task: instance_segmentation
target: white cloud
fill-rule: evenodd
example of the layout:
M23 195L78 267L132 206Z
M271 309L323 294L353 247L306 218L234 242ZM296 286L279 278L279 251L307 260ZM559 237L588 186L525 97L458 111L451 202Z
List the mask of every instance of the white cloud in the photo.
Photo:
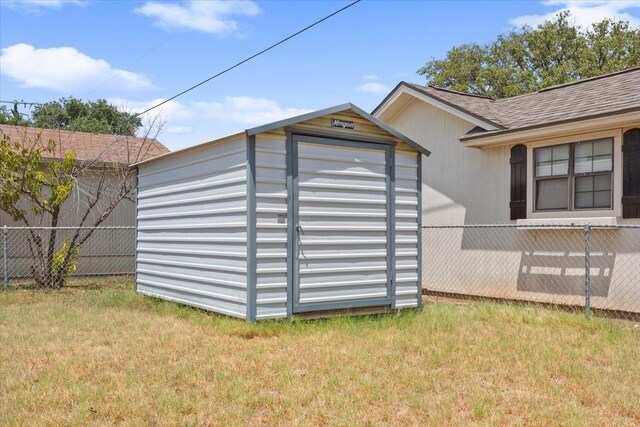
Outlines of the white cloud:
M189 126L169 126L165 129L167 133L176 134L188 134L192 132L193 128Z
M155 20L156 25L167 28L179 28L199 31L207 33L223 34L237 31L237 22L229 17L233 15L255 16L260 13L260 9L254 2L241 0L225 1L216 0L204 1L193 0L184 5L149 1L134 11Z
M557 6L557 9L545 14L531 15L523 15L510 19L509 23L517 27L521 27L527 25L534 27L554 18L556 14L566 11L570 11L572 18L579 25L585 28L596 22L600 22L605 18L627 21L634 27L640 26L640 0L618 1L584 1L562 0L549 0L541 3L546 6Z
M256 98L244 96L233 97L229 96L222 102L195 101L187 105L175 100L170 101L144 115L150 118L154 118L158 116L172 126L182 128L186 127L181 123L185 121L195 121L205 119L225 122L245 126L259 125L306 113L312 110L296 108L281 108L276 101L264 98ZM107 100L124 112L142 112L153 106L165 101L165 99L161 98L145 101L135 101L118 98L111 98Z
M70 5L83 6L87 4L87 2L82 0L4 0L0 3L12 9L35 13L43 12L46 9L59 9L66 5Z
M366 74L361 77L364 82L356 87L357 90L361 92L377 94L386 92L390 89L387 86L379 82L380 78L377 74Z
M205 118L217 120L231 121L240 125L250 126L264 124L299 115L309 112L311 110L296 108L286 108L280 107L276 101L263 98L256 98L244 96L237 97L225 97L224 102L219 103L213 102L195 102L193 105L196 111Z
M153 110L145 114L145 116L152 119L157 117L166 122L177 120L191 119L195 118L195 114L191 111L183 104L178 101L172 100ZM146 110L166 100L162 98L153 99L148 101L136 101L119 98L110 98L106 100L111 104L115 106L120 110L132 113L138 113Z
M159 136L160 140L171 149L175 149L195 144L240 131L247 127L261 125L309 112L308 109L285 107L280 106L276 101L264 98L256 98L244 96L233 97L229 96L220 102L194 101L186 104L173 100L142 116L148 120L159 118L164 124L163 133ZM145 101L135 101L118 98L112 98L107 101L123 111L132 112L141 112L163 101L162 98Z
M383 93L388 91L389 90L387 86L381 83L373 81L369 81L358 86L357 88L360 92L371 93Z
M134 72L113 68L109 63L102 59L95 59L80 52L72 47L45 48L39 49L28 44L20 43L1 49L0 61L2 65L0 72L22 83L23 87L33 87L49 89L62 92L77 92L84 89L90 89L97 84L101 84L103 88L122 91L152 88L152 84L147 78Z

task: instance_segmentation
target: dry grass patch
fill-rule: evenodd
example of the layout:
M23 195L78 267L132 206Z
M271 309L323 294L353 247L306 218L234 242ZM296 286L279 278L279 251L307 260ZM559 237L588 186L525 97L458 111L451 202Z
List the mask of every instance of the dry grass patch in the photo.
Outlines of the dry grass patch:
M115 284L105 289L81 286L56 293L21 291L0 295L0 425L170 424L189 425L226 424L339 424L504 424L637 425L640 421L640 328L633 324L541 309L479 303L462 306L439 304L395 315L332 318L312 321L273 321L251 325L243 322L136 295L129 284Z

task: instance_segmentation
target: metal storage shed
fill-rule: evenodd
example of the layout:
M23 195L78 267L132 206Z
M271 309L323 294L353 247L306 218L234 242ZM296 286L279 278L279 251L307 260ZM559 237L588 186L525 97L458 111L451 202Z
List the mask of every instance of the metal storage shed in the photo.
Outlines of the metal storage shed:
M261 319L287 317L297 313L348 308L375 307L394 308L415 307L421 304L420 208L421 204L421 154L429 155L429 151L352 104L345 104L255 128L137 164L136 288L139 293L174 301L253 321Z

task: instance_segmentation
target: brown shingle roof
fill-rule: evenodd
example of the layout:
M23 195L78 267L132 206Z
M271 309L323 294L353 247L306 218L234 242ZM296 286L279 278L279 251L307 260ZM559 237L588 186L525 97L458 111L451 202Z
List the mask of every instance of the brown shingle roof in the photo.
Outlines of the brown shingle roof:
M449 104L455 108L495 125L501 129L488 132L475 132L468 134L479 137L493 135L508 130L510 131L562 122L584 119L597 116L640 110L640 67L544 89L537 92L503 99L495 100L460 93L434 87L406 84L419 91Z
M32 147L35 142L42 146L52 139L55 143L54 151L49 158L62 158L66 152L71 151L75 153L77 160L84 161L97 161L109 163L131 164L170 152L167 148L154 138L143 138L127 136L96 134L81 132L24 127L20 126L0 125L0 137L7 135L12 142L17 142L24 146Z
M421 93L444 103L476 118L489 123L500 129L508 127L502 121L499 112L495 111L493 105L495 101L490 98L467 94L462 93L432 86L425 86L409 83L404 83L408 86Z

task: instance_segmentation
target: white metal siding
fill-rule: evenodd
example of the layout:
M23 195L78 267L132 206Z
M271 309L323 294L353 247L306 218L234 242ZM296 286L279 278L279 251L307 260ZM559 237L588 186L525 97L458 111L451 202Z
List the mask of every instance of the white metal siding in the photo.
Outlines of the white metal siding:
M354 300L383 299L388 297L387 246L387 203L388 199L385 150L356 148L322 144L299 142L298 147L298 182L299 224L302 230L299 239L299 305L338 303Z
M368 268L375 264L381 269L373 280L379 288L375 291L383 296L386 281L385 208L383 203L375 204L385 196L383 192L340 189L336 191L373 202L362 205L326 203L310 208L304 197L314 194L320 196L337 197L334 189L329 189L327 185L377 186L384 190L384 152L378 152L379 164L372 167L380 169L372 172L371 167L361 163L353 170L348 169L354 166L332 160L326 163L314 158L312 167L319 168L312 174L311 169L300 166L300 195L303 195L300 220L307 236L312 232L304 221L318 216L304 217L309 212L322 211L322 225L339 225L348 230L369 225L382 229L374 232L378 238L377 243L370 242L363 245L352 245L345 248L343 244L316 245L314 254L307 250L307 263L313 262L315 266L354 268L352 261L342 261L356 250L364 264L356 266ZM286 148L285 135L261 134L256 137L257 243L257 319L287 317L287 281L288 277L287 252L287 223L278 223L278 217L287 215ZM396 303L398 307L415 307L418 303L418 152L405 145L400 145L396 152ZM315 276L331 281L335 284L358 280L368 281L372 272L362 271L335 271ZM326 145L331 156L346 160L354 157L348 148L345 153L338 147ZM323 292L331 298L340 293L348 283L341 286L327 287ZM372 232L351 232L345 239L359 238ZM307 273L301 276L303 281L313 276ZM343 279L340 283L334 275L339 275Z
M420 233L418 226L418 158L419 154L415 151L409 151L407 147L399 147L396 151L395 171L396 175L395 183L396 205L395 221L396 229L396 307L416 307L420 297L418 284L419 270L418 232Z
M247 257L247 227L246 138L240 137L224 141L141 166L138 172L137 249L137 288L139 292L239 317L246 317Z
M257 287L256 291L257 305L257 319L287 317L287 223L278 222L278 216L286 219L287 211L286 152L286 140L285 135L261 134L256 136L256 202L257 234Z

